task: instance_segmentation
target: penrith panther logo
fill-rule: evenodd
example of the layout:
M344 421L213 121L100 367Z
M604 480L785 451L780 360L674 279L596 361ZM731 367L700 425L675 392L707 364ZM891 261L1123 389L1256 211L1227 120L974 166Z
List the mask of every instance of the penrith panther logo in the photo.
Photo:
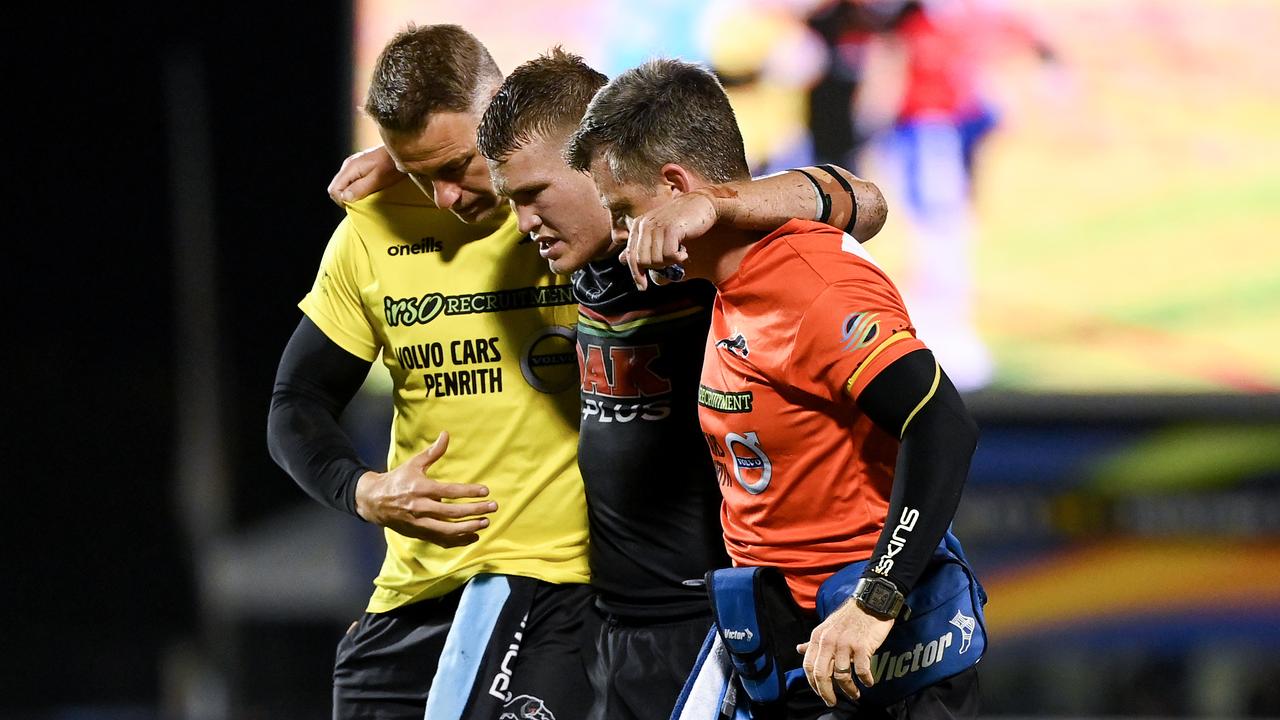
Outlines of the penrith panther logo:
M543 700L529 695L520 695L513 698L504 705L503 712L499 715L499 720L555 720L555 716L550 711Z
M749 353L748 343L745 336L739 332L728 338L719 340L715 343L715 347L723 349L734 355L743 358L748 357Z

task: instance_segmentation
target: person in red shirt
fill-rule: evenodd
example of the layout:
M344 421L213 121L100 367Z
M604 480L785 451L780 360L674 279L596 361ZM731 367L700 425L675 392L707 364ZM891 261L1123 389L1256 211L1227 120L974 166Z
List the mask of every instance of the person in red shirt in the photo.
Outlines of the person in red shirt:
M699 419L715 463L723 498L722 519L727 549L736 566L779 568L798 607L812 613L819 586L848 565L870 560L851 598L825 616L799 648L809 686L786 697L786 717L861 717L900 710L916 717L970 717L976 710L975 670L970 668L904 698L900 709L845 702L837 712L836 686L852 700L873 683L872 658L898 620L903 598L921 578L952 521L978 433L956 389L918 338L896 287L852 236L814 222L791 220L767 236L716 226L683 248L682 240L698 235L677 218L722 200L725 188L707 179L749 177L734 114L717 80L702 67L675 60L654 60L620 75L597 94L565 152L573 168L589 172L614 220L616 240L626 237L632 267L657 268L679 260L684 277L705 277L718 286L699 390Z
M875 140L877 162L886 183L900 196L909 228L910 274L904 278L904 294L910 299L920 331L950 370L958 387L966 393L988 385L996 368L979 326L978 298L973 286L977 271L975 250L981 234L975 203L975 165L988 135L999 126L999 113L992 99L988 69L1006 50L1029 48L1049 67L1055 66L1055 54L1026 21L991 0L950 0L946 2L905 2L879 37L880 54L899 72L884 73L900 82L885 84L881 93L862 98L863 126L875 115L890 114L893 122Z

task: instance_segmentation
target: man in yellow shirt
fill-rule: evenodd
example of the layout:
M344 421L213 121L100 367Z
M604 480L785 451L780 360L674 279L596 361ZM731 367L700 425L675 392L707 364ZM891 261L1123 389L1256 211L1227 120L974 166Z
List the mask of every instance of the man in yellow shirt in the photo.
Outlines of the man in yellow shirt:
M300 304L305 316L285 349L272 398L268 437L273 456L310 495L328 505L384 527L388 552L366 612L340 642L334 676L334 718L411 718L582 717L589 692L579 652L581 624L588 608L585 501L575 458L578 424L576 359L572 329L577 314L570 285L553 275L536 254L509 252L524 236L491 187L485 160L475 150L475 124L503 77L482 44L459 27L440 25L406 29L384 48L374 72L365 109L376 120L395 163L431 198L404 182L350 205L325 252L314 286ZM394 383L393 440L386 474L362 464L336 420L379 355Z

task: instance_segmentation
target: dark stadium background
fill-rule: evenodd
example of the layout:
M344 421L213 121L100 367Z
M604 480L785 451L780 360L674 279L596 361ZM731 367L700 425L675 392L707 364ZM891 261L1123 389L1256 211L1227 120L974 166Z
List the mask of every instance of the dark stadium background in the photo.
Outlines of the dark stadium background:
M11 317L5 375L8 458L5 523L0 717L137 718L189 716L161 706L164 659L184 637L199 645L221 645L236 684L276 710L232 709L227 717L316 717L324 706L333 635L312 629L236 627L235 638L201 624L190 536L177 514L176 464L183 388L191 388L190 369L180 369L179 328L188 328L197 344L215 324L218 341L201 372L216 370L224 391L216 398L227 440L224 457L230 529L243 528L300 500L297 488L276 470L265 451L265 414L278 353L299 318L294 303L315 272L316 250L341 215L323 188L348 146L348 2L293 4L192 3L32 4L5 23L10 134L6 208L19 222L7 234L7 317ZM215 303L178 310L185 283L174 276L186 248L175 247L174 208L179 201L207 205L215 252L198 267L216 291ZM203 73L203 103L169 111L166 71ZM207 187L175 187L175 163L200 156L207 154ZM203 152L191 129L207 129Z
M377 537L355 522L313 507L268 458L264 442L266 408L278 354L298 318L295 302L311 281L319 252L339 216L323 187L351 144L350 2L295 5L209 3L26 7L7 24L8 212L7 272L6 441L8 502L4 514L4 627L0 634L0 719L325 718L333 644L359 607L378 553ZM1278 404L1274 395L1225 402L1005 403L985 396L973 399L985 436L958 524L976 563L1006 593L992 597L1022 614L1002 620L1006 641L994 639L983 680L989 712L1007 716L1280 716L1280 598L1276 594L1280 465L1276 456ZM1155 476L1183 478L1169 493L1144 491L1145 474L1118 461L1103 468L1094 460L1127 443L1142 457L1172 457ZM1183 447L1209 455L1236 443L1245 449L1224 455L1226 481L1179 474ZM1083 617L1041 634L1026 629L1054 612L1036 592L1047 589L1063 606L1086 605ZM1151 608L1125 595L1131 582L1168 584L1167 604ZM1193 546L1223 555L1163 558L1151 549ZM1155 567L1150 577L1125 576L1134 567ZM1069 548L1092 552L1077 566ZM364 441L376 458L376 432ZM379 407L354 409L378 417Z

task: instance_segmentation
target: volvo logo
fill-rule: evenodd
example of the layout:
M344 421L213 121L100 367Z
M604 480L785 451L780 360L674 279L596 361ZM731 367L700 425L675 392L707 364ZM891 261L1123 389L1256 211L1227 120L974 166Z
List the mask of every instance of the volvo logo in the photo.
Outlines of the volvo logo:
M764 491L770 483L772 470L771 461L760 446L759 440L756 432L748 432L745 436L735 433L728 433L724 438L731 457L734 475L741 486L750 494L758 494Z
M551 394L559 393L575 387L579 380L575 330L561 326L549 326L534 334L524 346L520 355L520 365L523 376L530 386L541 392Z

